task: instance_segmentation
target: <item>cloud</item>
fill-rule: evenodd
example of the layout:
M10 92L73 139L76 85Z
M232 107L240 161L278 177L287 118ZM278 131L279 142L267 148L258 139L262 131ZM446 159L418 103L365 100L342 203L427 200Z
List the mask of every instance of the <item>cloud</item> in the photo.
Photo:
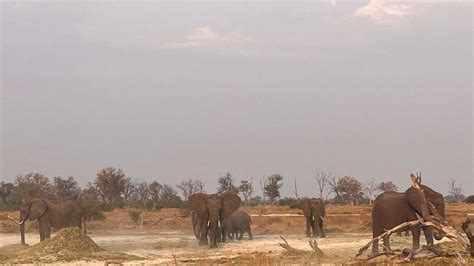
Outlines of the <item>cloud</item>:
M216 48L220 49L233 48L244 46L253 41L251 38L247 37L242 34L238 30L234 30L226 32L218 32L214 30L209 26L195 27L190 33L186 35L182 41L170 42L166 42L163 46L167 48L179 49L182 48Z
M385 25L390 24L394 24L399 22L401 18L409 14L410 14L410 6L405 4L396 3L389 3L383 0L370 0L368 4L364 6L357 9L353 14L354 17L358 17L367 18L377 24L383 24Z

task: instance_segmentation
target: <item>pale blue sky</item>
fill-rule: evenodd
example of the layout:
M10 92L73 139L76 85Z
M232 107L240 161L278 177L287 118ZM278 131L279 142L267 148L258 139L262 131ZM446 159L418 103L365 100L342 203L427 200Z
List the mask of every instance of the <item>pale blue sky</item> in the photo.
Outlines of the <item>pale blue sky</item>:
M218 174L229 171L238 179L281 173L285 177L283 195L290 195L294 177L298 183L300 195L316 195L316 185L312 176L318 171L354 176L365 182L374 177L378 181L391 179L404 190L409 184L409 172L421 170L426 184L446 194L451 176L463 184L464 194L473 194L472 109L472 4L454 1L443 3L372 1L324 1L313 3L100 3L1 3L1 98L1 122L2 136L1 179L12 180L18 173L41 172L49 176L75 176L82 185L92 180L101 167L112 166L123 168L126 174L135 178L173 184L189 177L205 180L207 192L215 192Z

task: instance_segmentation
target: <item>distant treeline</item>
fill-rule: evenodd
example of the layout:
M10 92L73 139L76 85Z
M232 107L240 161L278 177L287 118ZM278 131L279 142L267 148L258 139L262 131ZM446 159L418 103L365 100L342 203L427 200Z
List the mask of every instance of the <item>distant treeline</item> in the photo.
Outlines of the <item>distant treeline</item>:
M64 177L56 176L51 179L40 173L30 173L23 175L18 175L12 183L0 182L0 210L17 210L21 204L35 198L44 198L55 201L74 200L80 202L89 218L100 218L101 211L128 207L155 210L163 208L178 208L185 207L187 198L194 193L206 191L204 182L198 179L187 179L175 186L161 183L157 180L149 182L136 180L125 175L124 170L111 167L100 169L93 181L81 188L73 177ZM337 177L331 173L318 172L314 178L314 196L322 198L328 202L336 204L370 204L378 192L386 191L397 191L398 187L390 181L376 183L373 179L363 185L356 177L347 176ZM280 197L280 190L283 185L284 177L278 173L258 179L259 195L255 195L253 178L242 179L238 183L229 172L217 178L217 192L232 191L239 194L245 206L252 206L264 204L270 204L287 205L294 208L299 206L298 186L295 178L292 182L294 197ZM466 199L462 194L462 187L452 179L449 195L444 198L448 201L462 201ZM469 196L465 201L474 203L474 196Z

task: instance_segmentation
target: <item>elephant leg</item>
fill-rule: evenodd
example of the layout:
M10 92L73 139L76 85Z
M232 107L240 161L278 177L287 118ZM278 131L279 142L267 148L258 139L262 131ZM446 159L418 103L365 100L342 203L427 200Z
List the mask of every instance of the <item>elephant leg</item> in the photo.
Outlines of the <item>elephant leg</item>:
M253 237L250 226L247 230L247 232L249 236L249 240L253 240Z
M200 236L199 245L203 246L207 246L208 244L208 232L207 221L201 221L200 228Z
M46 214L38 219L40 223L40 227L41 227L40 231L44 231L43 232L44 239L50 239L51 237L51 225L49 219L49 218Z
M425 237L428 247L429 246L434 244L433 236L433 232L431 227L429 227L425 226L427 227L422 227Z
M312 221L313 235L314 237L318 237L320 234L319 225L319 221L314 220Z
M378 244L379 240L377 239L376 241L375 239L372 245L372 255L374 255L378 254Z
M318 223L320 231L320 236L321 238L325 238L326 237L324 227L324 222L322 218L319 219L319 225Z
M306 217L306 236L310 237L311 235L311 217Z
M240 231L239 240L242 240L244 231L242 231L244 230Z
M413 243L413 250L415 250L419 249L419 245L420 239L421 230L420 226L415 226L411 228Z
M386 251L390 249L390 237L388 236L384 238L383 237L384 251Z
M42 222L39 219L38 221L38 229L40 236L40 242L43 242L45 240L45 236L44 234Z

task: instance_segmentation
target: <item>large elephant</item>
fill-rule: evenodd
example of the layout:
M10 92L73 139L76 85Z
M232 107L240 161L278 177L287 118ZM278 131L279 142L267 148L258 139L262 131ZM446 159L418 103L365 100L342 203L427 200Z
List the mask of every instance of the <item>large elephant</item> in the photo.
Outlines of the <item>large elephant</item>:
M209 195L205 193L195 193L189 197L189 207L194 213L193 221L195 221L197 227L193 226L196 237L199 237L199 245L209 245L210 249L217 247L217 241L221 236L223 241L225 240L225 232L221 228L221 224L225 218L231 215L234 211L240 207L241 200L237 194L233 192L224 192L226 193L221 193ZM209 242L208 239L208 234L209 236Z
M323 200L318 198L304 198L301 202L300 207L303 211L306 218L306 234L309 238L312 232L312 236L319 236L323 238L326 237L324 228L324 224L325 208Z
M247 233L251 241L253 237L251 230L251 219L249 215L245 212L240 210L241 211L236 211L232 213L229 217L225 218L223 222L223 228L226 233L226 236L232 239L235 233L237 239L241 240L244 232L248 232Z
M416 212L426 221L432 221L431 215L434 215L436 211L444 221L445 215L445 205L443 195L433 190L427 186L419 184L424 192L412 187L401 193L392 191L383 192L375 199L372 212L372 223L373 237L377 237L386 230L408 221L417 220ZM410 229L412 233L413 243L413 249L418 249L419 247L421 229L419 225ZM433 244L433 231L431 227L422 227L428 245ZM374 241L372 253L374 254L378 253L378 241ZM434 239L441 240L444 236L438 232L434 232ZM383 238L384 246L390 248L389 238ZM426 200L434 205L434 209L427 205Z
M82 229L82 225L83 217L81 209L78 204L72 201L67 201L57 204L53 204L43 199L34 199L22 205L20 209L20 221L16 223L20 224L21 240L21 244L25 246L25 223L27 220L31 221L38 220L38 228L40 236L40 241L51 238L51 227L58 229L70 227L77 227Z

